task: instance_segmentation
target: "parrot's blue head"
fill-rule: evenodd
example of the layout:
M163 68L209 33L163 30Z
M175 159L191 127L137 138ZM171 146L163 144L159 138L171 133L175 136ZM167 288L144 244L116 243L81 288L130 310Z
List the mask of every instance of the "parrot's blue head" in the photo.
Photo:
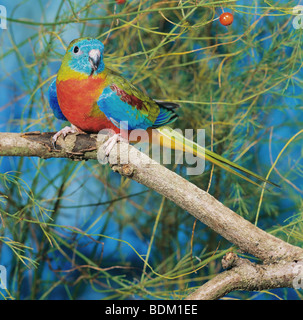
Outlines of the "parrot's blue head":
M104 46L99 40L91 38L80 38L72 41L67 49L67 51L63 60L63 63L67 63L70 68L75 71L87 74L88 76L102 72L104 69L103 52L104 54Z

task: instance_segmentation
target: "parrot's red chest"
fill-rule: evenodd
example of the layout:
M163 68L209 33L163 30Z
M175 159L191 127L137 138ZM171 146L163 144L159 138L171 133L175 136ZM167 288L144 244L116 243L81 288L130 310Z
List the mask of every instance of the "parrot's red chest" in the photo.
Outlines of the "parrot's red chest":
M96 133L103 129L111 128L117 132L120 130L108 120L103 112L98 108L97 102L104 88L105 79L101 77L89 77L86 79L71 79L59 81L56 84L58 101L62 112L69 122L73 124L80 129L86 132Z

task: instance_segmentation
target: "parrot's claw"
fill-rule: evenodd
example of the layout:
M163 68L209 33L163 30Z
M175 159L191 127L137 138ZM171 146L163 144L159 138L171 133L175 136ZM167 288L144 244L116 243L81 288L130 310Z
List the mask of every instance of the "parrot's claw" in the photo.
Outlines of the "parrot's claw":
M114 134L113 136L109 137L107 141L103 144L103 148L106 150L104 151L106 156L109 156L110 153L113 148L118 141L122 141L126 142L127 140L122 137L120 133L118 134Z
M52 144L55 150L56 148L56 143L59 137L62 135L64 139L69 133L78 133L79 131L77 127L73 125L71 127L67 126L62 129L55 134L52 138Z

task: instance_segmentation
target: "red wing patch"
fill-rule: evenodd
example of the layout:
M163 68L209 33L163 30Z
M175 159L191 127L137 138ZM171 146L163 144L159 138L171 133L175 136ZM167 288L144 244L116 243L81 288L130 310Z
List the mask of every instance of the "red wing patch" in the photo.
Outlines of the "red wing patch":
M137 108L139 110L144 109L147 111L148 111L143 101L136 97L137 96L127 94L126 92L118 87L114 84L112 85L110 85L111 90L112 90L117 93L117 94L123 102L125 102L132 106Z

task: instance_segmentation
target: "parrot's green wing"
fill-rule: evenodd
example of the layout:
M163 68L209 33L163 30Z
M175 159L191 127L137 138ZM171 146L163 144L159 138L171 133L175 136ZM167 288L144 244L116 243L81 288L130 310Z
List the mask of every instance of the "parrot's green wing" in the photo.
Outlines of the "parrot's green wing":
M107 86L106 87L99 98L97 103L103 113L104 112L108 119L118 126L120 122L127 122L129 130L139 129L156 128L170 123L177 119L177 114L173 111L177 106L176 104L162 103L159 101L155 101L124 78L115 72L109 69L106 69L107 76L106 81Z

